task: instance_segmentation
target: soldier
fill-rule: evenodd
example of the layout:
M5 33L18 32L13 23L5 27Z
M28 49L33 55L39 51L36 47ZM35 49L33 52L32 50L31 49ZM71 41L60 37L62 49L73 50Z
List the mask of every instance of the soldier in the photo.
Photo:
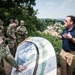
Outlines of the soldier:
M24 21L22 19L20 22L20 26L18 26L16 30L17 36L17 38L18 44L23 41L26 37L27 33L28 33L26 27L24 25Z
M17 28L19 26L19 22L16 18L15 23L17 24Z
M17 45L16 42L16 37L15 33L17 24L15 23L14 22L11 26L10 24L7 30L8 41L8 45L11 53L14 57L15 55Z
M4 42L6 39L4 35L4 31L3 33L4 27L3 26L4 22L0 19L0 35L2 38ZM3 58L1 61L2 66L4 67ZM7 44L3 43L4 46Z
M25 66L21 67L18 66L17 63L14 58L8 50L8 49L4 47L2 43L3 43L3 41L0 35L0 75L5 75L6 75L4 69L1 64L1 59L3 59L4 58L9 64L17 69L17 71L20 71L21 73L21 71L26 69L26 67ZM1 71L3 71L3 74L2 73Z

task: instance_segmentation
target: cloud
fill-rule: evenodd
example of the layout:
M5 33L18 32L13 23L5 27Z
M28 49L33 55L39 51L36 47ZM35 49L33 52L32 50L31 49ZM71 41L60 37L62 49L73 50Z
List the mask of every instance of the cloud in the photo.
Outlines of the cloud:
M60 7L65 9L69 9L73 7L74 7L73 10L75 7L74 8L75 4L75 0L63 0L63 1L60 6Z
M54 6L57 5L53 2L46 2L46 4L44 5L46 5L48 10L50 10L56 7Z
M40 10L38 10L39 14L38 12L37 17L42 18L49 18L47 17L54 18L64 18L65 16L70 14L75 15L75 0L60 0L58 1L54 0L56 1L52 0L46 0L42 1L44 0L40 1L42 0L36 0L39 1L39 2L36 7Z
M74 2L75 0L64 0L63 4L66 4Z
M47 2L46 5L49 6L54 6L56 4L52 2Z

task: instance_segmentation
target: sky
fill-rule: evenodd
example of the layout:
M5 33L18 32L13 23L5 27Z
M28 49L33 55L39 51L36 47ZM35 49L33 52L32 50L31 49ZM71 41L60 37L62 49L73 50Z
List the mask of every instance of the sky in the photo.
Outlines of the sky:
M75 17L75 0L36 0L36 6L34 6L34 10L37 10L38 8L38 14L36 16L39 18L64 18L68 15L74 15Z

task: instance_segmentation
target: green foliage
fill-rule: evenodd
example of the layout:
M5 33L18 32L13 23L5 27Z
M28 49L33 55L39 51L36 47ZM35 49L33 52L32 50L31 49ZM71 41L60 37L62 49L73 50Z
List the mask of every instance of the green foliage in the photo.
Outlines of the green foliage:
M32 29L34 31L36 29L35 24L37 20L36 15L35 17L36 13L36 10L35 12L32 6L36 5L35 4L35 0L1 0L0 3L0 14L1 12L0 16L0 20L1 18L4 22L4 26L5 30L4 31L6 35L6 29L9 24L9 20L12 19L16 19L20 21L20 20L24 20L25 21L25 25L29 33L30 32L31 32Z
M0 14L1 12L0 17L4 22L4 23L8 24L7 21L12 18L13 19L20 19L18 20L23 19L23 21L25 17L32 16L32 14L34 11L32 6L36 5L35 4L35 0L1 0L0 3ZM27 14L24 14L25 13Z
M44 31L46 28L46 22L42 21L44 20L38 19L35 26L37 30L42 31Z

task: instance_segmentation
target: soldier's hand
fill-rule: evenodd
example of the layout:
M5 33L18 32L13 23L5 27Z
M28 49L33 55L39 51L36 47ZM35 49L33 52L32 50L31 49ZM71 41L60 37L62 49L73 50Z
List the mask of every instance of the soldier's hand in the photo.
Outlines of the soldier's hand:
M15 39L16 39L16 37L12 37Z
M23 67L18 67L17 71L21 72L27 68L26 66L21 66Z
M0 46L3 42L3 41L2 39L0 42Z
M3 36L2 37L2 38L4 41L8 39L7 38Z

